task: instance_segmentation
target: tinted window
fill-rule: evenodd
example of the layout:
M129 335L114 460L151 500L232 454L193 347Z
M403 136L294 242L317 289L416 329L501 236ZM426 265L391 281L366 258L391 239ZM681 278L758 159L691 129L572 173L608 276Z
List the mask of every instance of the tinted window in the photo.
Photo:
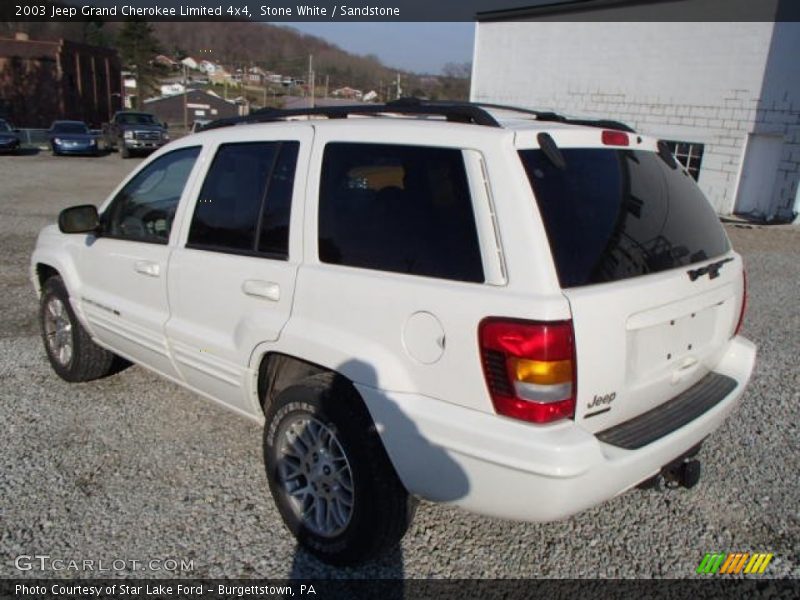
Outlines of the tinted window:
M259 239L258 250L265 253L279 255L288 256L289 228L289 223L296 165L299 143L295 142L283 142L270 181L267 196L267 200L263 209Z
M334 143L327 146L324 154L319 213L319 255L323 262L357 267L474 282L485 281L463 157L461 150L372 144Z
M256 252L256 238L259 251L284 256L288 255L288 227L298 142L259 142L221 145L210 168L196 205L189 234L188 246L213 250L240 252ZM259 222L264 223L259 233Z
M117 195L104 213L102 219L105 234L109 236L140 241L166 243L168 239L177 206L185 185L200 151L199 146L173 151L155 160L139 172Z
M84 123L68 122L55 122L51 128L51 133L70 134L88 134L89 132L88 128Z
M604 149L561 149L567 166L560 170L539 150L526 150L520 152L544 222L562 287L571 287L619 280L662 271L706 260L729 251L729 243L714 211L692 178L680 169L672 169L655 154L651 152Z

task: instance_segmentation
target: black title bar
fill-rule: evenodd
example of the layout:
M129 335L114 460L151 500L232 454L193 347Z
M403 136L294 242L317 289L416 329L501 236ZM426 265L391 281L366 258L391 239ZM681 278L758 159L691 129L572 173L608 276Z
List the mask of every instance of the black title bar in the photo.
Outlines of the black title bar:
M79 22L100 19L108 21L122 21L135 18L150 21L231 21L236 20L274 22L326 21L441 22L515 20L583 21L761 21L800 21L800 2L794 0L436 0L311 0L304 2L294 0L2 0L0 16L4 22L44 21Z

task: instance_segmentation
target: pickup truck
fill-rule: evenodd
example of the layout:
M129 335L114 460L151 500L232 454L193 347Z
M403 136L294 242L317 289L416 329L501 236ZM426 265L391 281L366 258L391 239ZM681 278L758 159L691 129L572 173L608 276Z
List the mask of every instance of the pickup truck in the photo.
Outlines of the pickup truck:
M128 158L135 154L148 154L158 149L169 141L166 123L162 124L158 122L154 115L148 113L128 111L120 111L115 113L111 121L103 125L102 132L102 138L106 149L111 150L118 149L122 159Z

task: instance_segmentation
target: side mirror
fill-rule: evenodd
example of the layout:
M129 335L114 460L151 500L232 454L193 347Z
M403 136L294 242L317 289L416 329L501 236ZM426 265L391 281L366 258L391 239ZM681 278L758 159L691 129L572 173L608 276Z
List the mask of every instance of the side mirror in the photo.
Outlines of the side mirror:
M97 209L94 205L87 204L70 207L61 211L58 218L58 224L59 228L62 233L88 233L97 231L100 226L100 221Z

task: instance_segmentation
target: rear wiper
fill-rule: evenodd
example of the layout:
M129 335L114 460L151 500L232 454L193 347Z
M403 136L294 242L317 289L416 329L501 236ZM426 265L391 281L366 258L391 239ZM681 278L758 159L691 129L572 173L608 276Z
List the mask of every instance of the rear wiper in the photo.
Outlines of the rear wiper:
M542 132L537 135L537 140L542 151L552 165L562 171L566 169L566 161L561 151L551 136L548 133Z
M691 281L695 281L700 277L707 274L709 275L709 279L714 279L719 276L719 272L721 268L725 263L733 261L734 259L729 257L697 269L689 269L687 272Z

